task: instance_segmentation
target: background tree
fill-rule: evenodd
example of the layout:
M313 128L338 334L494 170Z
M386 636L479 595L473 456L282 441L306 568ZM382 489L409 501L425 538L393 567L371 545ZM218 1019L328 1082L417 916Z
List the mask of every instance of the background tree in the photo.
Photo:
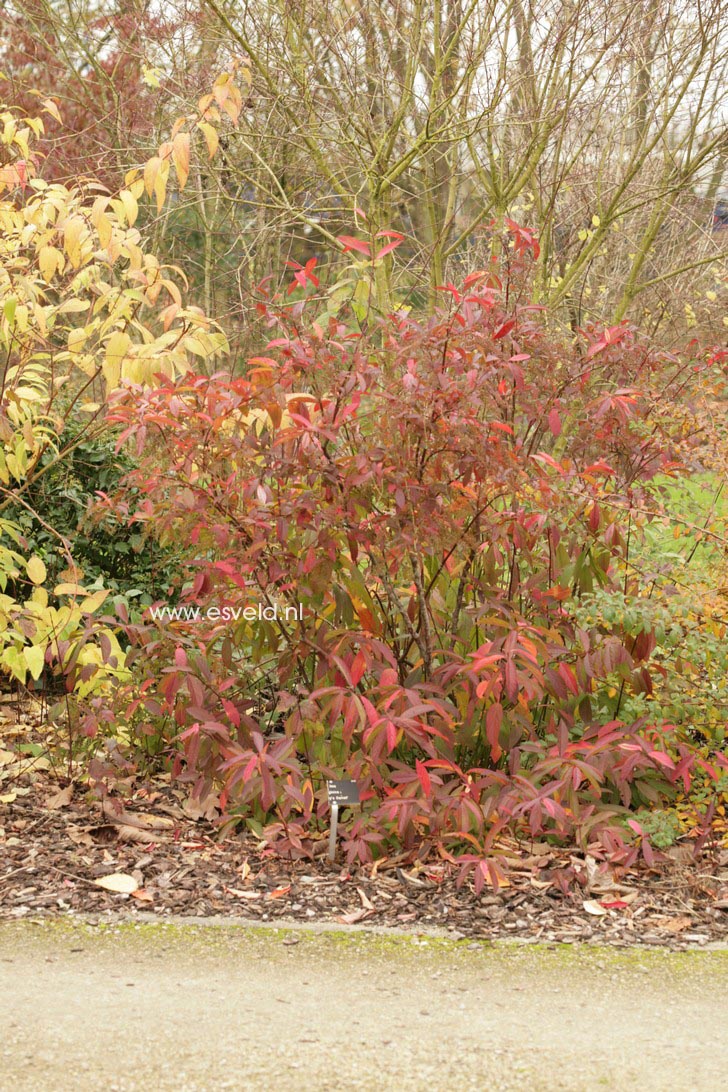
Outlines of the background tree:
M653 0L605 5L593 0L451 0L348 3L344 0L231 4L221 0L173 0L160 10L147 3L125 0L34 0L30 5L5 7L3 67L15 90L50 82L76 118L74 157L54 155L51 170L85 170L96 155L110 177L165 138L175 116L188 112L213 73L236 58L249 68L250 81L239 123L221 134L221 153L214 167L195 170L184 198L147 228L172 259L184 258L205 304L218 317L249 312L250 288L271 271L282 278L286 261L317 257L341 265L337 235L354 232L371 240L384 228L406 235L396 266L382 262L374 277L380 310L399 302L431 306L435 286L486 260L501 247L505 220L527 221L542 241L535 296L571 324L628 317L672 337L723 314L725 233L712 231L712 210L724 190L728 139L723 103L726 63L726 0Z

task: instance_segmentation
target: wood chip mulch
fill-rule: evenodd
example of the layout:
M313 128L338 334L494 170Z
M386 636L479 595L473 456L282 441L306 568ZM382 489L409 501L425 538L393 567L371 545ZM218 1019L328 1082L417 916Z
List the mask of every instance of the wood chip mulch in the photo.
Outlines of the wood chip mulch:
M439 926L455 938L495 940L509 937L532 943L575 942L621 946L664 946L675 949L728 943L728 850L715 843L695 862L689 844L677 843L658 867L603 873L592 858L542 843L501 847L508 865L508 886L476 894L469 881L458 889L453 866L433 855L427 860L402 856L359 868L327 861L325 832L321 832L318 858L289 862L267 856L256 837L235 835L221 841L213 821L169 782L156 782L131 794L120 813L112 803L91 802L84 789L62 786L47 773L16 780L16 789L0 807L0 919L11 920L66 915L102 920L174 916L240 918L267 923L280 921L380 925L416 932ZM124 887L123 891L106 890L98 881ZM571 879L566 895L562 890L565 877Z

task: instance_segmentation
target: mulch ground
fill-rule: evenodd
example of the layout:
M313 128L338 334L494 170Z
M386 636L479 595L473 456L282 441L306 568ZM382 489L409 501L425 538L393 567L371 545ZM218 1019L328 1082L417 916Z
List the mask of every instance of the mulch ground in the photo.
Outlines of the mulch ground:
M530 942L587 942L596 944L686 947L728 941L728 851L717 846L695 862L689 845L678 845L660 866L601 874L591 857L555 850L547 844L501 847L509 867L508 886L476 894L469 882L458 888L452 866L444 861L401 857L354 869L327 859L325 834L321 838L321 857L293 862L268 857L258 840L249 835L220 839L214 823L201 816L180 791L163 782L137 791L119 813L109 800L105 806L41 773L21 776L0 807L0 918L15 919L70 915L107 919L137 915L242 917L268 923L281 919L306 922L369 923L415 930L437 926L457 937L494 939L508 937ZM559 888L565 874L574 877L566 894ZM100 886L99 881L126 888L119 892Z
M270 856L261 842L249 833L221 838L213 801L205 811L167 776L128 790L125 799L98 801L85 788L68 783L43 755L42 740L42 707L32 702L21 707L0 696L0 920L70 915L102 920L139 915L241 918L268 923L280 920L353 925L360 922L407 929L444 928L455 938L516 939L527 942L585 942L594 944L667 946L674 949L728 942L728 848L723 830L696 859L689 838L670 848L656 867L603 871L590 856L540 843L503 842L496 850L507 866L508 880L497 892L487 887L478 895L469 881L458 887L455 867L437 856L400 855L359 867L327 860L328 832L320 831L315 858L291 862Z

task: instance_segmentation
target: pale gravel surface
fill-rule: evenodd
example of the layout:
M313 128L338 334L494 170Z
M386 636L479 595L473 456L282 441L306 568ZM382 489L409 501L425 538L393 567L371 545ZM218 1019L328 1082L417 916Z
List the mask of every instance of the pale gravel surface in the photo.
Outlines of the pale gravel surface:
M83 1092L89 1090L205 1092L221 1089L346 1092L357 1089L426 1090L645 1090L678 1092L724 1088L728 1066L728 952L627 952L580 948L490 947L440 939L340 933L165 925L90 926L25 922L0 924L0 1090L11 1092Z

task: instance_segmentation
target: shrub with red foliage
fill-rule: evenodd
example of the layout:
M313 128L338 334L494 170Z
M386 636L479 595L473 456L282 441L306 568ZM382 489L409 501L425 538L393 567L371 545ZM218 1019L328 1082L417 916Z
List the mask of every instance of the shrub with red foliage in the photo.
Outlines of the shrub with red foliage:
M260 304L276 335L240 378L192 376L151 389L132 388L116 401L112 417L141 458L126 511L164 541L188 544L189 571L181 576L178 603L200 613L197 620L127 624L135 681L132 692L120 695L118 708L139 735L160 736L178 748L174 771L204 793L217 785L227 816L243 818L286 854L310 853L312 832L326 816L325 778L351 776L361 786L362 812L344 834L348 859L365 861L393 844L410 848L423 841L459 858L478 886L499 880L498 839L502 831L575 840L597 855L631 861L641 848L624 821L629 808L662 798L677 783L688 785L696 757L664 724L599 722L592 709L594 695L615 673L629 686L648 687L653 634L633 640L576 625L573 607L583 593L624 582L625 523L648 478L671 465L670 443L654 407L670 383L683 382L685 364L647 349L626 325L568 340L551 331L546 314L520 301L516 270L504 286L492 273L477 273L443 291L443 309L426 322L400 312L362 332L335 318L324 328L306 317L315 299Z

